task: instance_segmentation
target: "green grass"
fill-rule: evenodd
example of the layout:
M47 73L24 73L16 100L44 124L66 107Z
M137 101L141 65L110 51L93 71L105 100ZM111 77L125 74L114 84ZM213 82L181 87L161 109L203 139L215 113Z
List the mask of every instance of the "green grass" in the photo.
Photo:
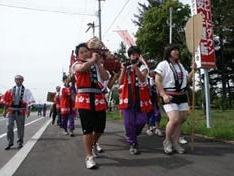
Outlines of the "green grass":
M200 110L197 110L192 113L189 114L188 119L183 125L182 130L183 134L191 134L192 128L192 119L193 117L195 121L194 130L195 133L217 138L217 139L234 140L234 110L228 110L224 111L212 110L211 116L212 118L212 128L208 129L207 127L206 129L206 121L204 113ZM114 112L108 112L107 114L107 118L113 120L121 120L120 113L117 111ZM167 119L164 114L163 117L160 125L164 129L167 122Z
M110 112L107 112L107 119L110 120L118 120L122 119L121 115L119 111L114 111Z
M213 110L211 114L212 122L212 128L208 129L207 127L206 129L206 120L203 111L199 110L196 111L191 113L190 113L188 117L188 120L183 124L182 128L182 132L185 134L191 134L192 130L192 124L194 124L194 131L195 133L205 135L210 137L214 137L218 139L234 140L234 110L230 110L222 111ZM161 126L165 128L165 127L167 120L166 118L162 118ZM194 123L192 123L193 119L191 118L194 118Z

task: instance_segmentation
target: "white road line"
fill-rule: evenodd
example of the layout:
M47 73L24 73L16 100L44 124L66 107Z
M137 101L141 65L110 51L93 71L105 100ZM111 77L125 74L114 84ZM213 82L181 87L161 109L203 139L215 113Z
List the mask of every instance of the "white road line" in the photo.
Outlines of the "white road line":
M7 118L0 118L0 122L3 121L7 120L5 119Z
M0 175L3 176L12 176L19 167L20 165L24 160L32 149L33 147L41 136L46 129L49 124L51 123L52 119L51 119L47 121L36 133L24 146L24 147L17 152L2 168L0 171Z
M44 118L46 117L42 117L40 118L39 118L30 122L26 124L25 123L25 127L30 125L38 121L43 119ZM0 139L6 136L8 134L6 133L0 135ZM17 127L16 129L15 127L14 132L17 131Z

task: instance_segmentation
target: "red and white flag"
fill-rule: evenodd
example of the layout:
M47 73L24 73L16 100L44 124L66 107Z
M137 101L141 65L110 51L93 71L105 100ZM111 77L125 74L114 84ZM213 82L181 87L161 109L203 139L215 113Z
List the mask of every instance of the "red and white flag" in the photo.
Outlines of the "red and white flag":
M114 32L117 32L122 39L123 41L128 47L136 45L134 38L131 36L127 30L117 30Z
M202 38L198 49L195 55L195 60L199 68L214 68L215 66L215 53L213 37L213 29L212 20L211 5L211 1L209 0L192 0L192 15L199 14L199 13L202 15L203 19L203 23Z

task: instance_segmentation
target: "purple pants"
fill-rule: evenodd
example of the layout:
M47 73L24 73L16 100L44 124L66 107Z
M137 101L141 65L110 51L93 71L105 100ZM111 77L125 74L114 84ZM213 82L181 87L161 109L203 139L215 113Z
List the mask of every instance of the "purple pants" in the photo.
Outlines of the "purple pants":
M75 130L74 129L74 122L75 116L71 114L67 114L69 115L62 115L61 120L62 118L62 125L63 129L67 132L67 128L68 129L71 131Z
M156 107L154 107L154 108L151 112L147 113L147 119L148 117L147 124L150 126L155 126L156 122L159 124L161 119L161 115L160 110Z
M127 110L123 110L124 121L125 129L126 133L127 141L130 145L137 145L137 137L141 132L147 121L147 117L146 113L140 112L134 109L125 109Z

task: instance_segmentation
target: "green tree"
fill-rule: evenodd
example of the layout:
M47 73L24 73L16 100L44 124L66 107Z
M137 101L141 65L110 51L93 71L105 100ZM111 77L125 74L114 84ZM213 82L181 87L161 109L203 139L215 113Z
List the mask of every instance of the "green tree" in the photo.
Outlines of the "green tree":
M149 9L144 13L142 25L139 28L136 35L137 39L137 45L142 49L143 53L147 53L151 58L162 59L163 55L164 48L169 42L169 27L168 23L169 17L169 8L172 7L173 9L173 35L172 39L173 43L178 44L181 49L181 56L182 62L186 62L186 66L190 63L188 51L185 44L185 40L184 27L190 15L190 10L189 6L181 3L177 0L176 1L170 0L165 0L161 5L153 7Z
M120 43L120 47L115 53L115 54L119 59L120 57L121 62L126 61L127 57L126 56L126 47L123 42Z
M214 35L219 39L218 45L216 53L216 57L217 63L216 61L217 68L211 71L212 78L211 82L216 85L216 93L222 96L221 106L223 110L227 108L233 107L232 101L234 98L234 36L234 23L233 19L234 15L234 0L213 0L211 6L212 4L212 9L214 29ZM222 86L222 88L219 87L220 83Z
M147 5L146 3L142 3L138 2L139 8L138 6L138 10L139 14L134 14L135 19L133 20L132 20L134 24L138 26L142 26L144 16L145 12L152 8L153 7L159 7L163 2L163 0L148 0Z

